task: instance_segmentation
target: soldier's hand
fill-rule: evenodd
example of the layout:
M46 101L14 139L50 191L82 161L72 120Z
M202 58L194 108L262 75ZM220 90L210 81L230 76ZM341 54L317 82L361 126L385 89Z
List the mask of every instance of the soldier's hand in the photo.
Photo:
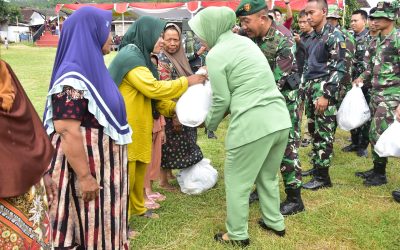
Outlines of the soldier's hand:
M329 102L330 101L326 98L322 96L318 98L315 104L315 108L318 113L320 114L325 113L323 112L327 109Z
M363 79L362 78L358 78L354 80L352 84L354 85L352 86L362 87L363 85Z
M395 115L398 122L400 122L400 104L399 104L396 110Z
M293 34L295 42L298 43L300 42L300 38L301 39L299 34L295 33Z

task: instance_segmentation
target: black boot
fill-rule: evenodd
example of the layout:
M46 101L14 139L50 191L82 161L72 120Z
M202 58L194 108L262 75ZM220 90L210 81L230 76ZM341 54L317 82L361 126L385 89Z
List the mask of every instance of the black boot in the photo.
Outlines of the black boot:
M358 146L352 143L352 144L349 145L343 148L342 149L343 152L351 152L355 151L354 152L358 150Z
M332 185L329 174L329 168L320 168L315 170L312 180L305 184L303 186L304 189L317 190L321 188L325 188L332 187Z
M301 188L297 188L295 189L289 189L285 190L287 196L286 200L282 203L280 205L280 211L283 216L292 215L301 212L305 210L303 202L301 196Z
M364 148L358 148L357 153L358 156L361 157L368 157L368 150Z
M400 203L400 189L396 190L392 192L392 197L393 195L394 200Z
M386 172L386 163L375 163L374 161L374 164L373 173L363 182L365 186L379 186L383 185L387 183Z
M250 204L254 202L259 200L257 189L256 189L250 194L249 201Z
M301 174L303 177L308 176L313 175L313 174L315 170L315 168L314 168L304 171L303 170Z
M208 139L217 139L217 137L213 131L208 130L207 135Z
M373 167L372 169L365 171L363 171L355 172L355 176L358 177L362 177L360 178L366 179L372 175L373 173Z

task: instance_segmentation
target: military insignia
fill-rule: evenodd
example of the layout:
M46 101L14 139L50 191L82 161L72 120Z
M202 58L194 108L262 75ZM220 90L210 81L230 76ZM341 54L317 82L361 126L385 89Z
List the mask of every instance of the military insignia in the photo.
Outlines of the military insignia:
M243 6L245 7L243 7L246 12L250 11L251 9L251 5L248 3Z
M383 0L382 2L378 2L377 7L379 9L383 9L384 5L384 4Z
M340 42L340 46L342 49L346 49L346 43L344 42Z

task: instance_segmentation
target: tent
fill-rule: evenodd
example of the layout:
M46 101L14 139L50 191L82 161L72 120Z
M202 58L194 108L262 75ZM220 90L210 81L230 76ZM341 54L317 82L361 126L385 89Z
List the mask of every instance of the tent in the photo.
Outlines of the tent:
M55 11L58 14L61 10L68 13L72 13L73 11L85 6L92 6L106 10L112 10L115 16L122 15L122 23L124 27L124 19L125 15L134 13L140 16L143 15L149 15L161 18L172 19L188 19L190 18L201 9L212 6L226 6L234 10L236 9L240 2L239 0L235 0L231 1L197 1L166 3L143 2L121 3L114 3L82 4L78 3L74 4L57 4ZM292 10L297 11L303 9L307 2L307 0L290 0ZM271 8L276 7L285 8L284 0L268 0L268 7ZM337 4L342 8L345 0L328 0L328 4Z

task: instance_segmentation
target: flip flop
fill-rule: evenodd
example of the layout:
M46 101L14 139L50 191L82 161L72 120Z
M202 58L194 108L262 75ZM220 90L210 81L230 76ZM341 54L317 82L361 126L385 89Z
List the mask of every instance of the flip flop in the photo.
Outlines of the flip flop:
M139 216L150 219L159 219L159 215L155 213L154 213L152 209L149 209L143 214Z
M164 201L166 198L166 196L161 194L157 192L153 192L155 193L147 194L147 196L148 198L155 201Z
M150 199L146 201L145 200L145 204L144 206L148 209L158 209L160 208L160 204L157 203Z
M171 192L176 192L179 190L175 187L170 185L166 186L163 186L159 185L159 188L166 191Z

